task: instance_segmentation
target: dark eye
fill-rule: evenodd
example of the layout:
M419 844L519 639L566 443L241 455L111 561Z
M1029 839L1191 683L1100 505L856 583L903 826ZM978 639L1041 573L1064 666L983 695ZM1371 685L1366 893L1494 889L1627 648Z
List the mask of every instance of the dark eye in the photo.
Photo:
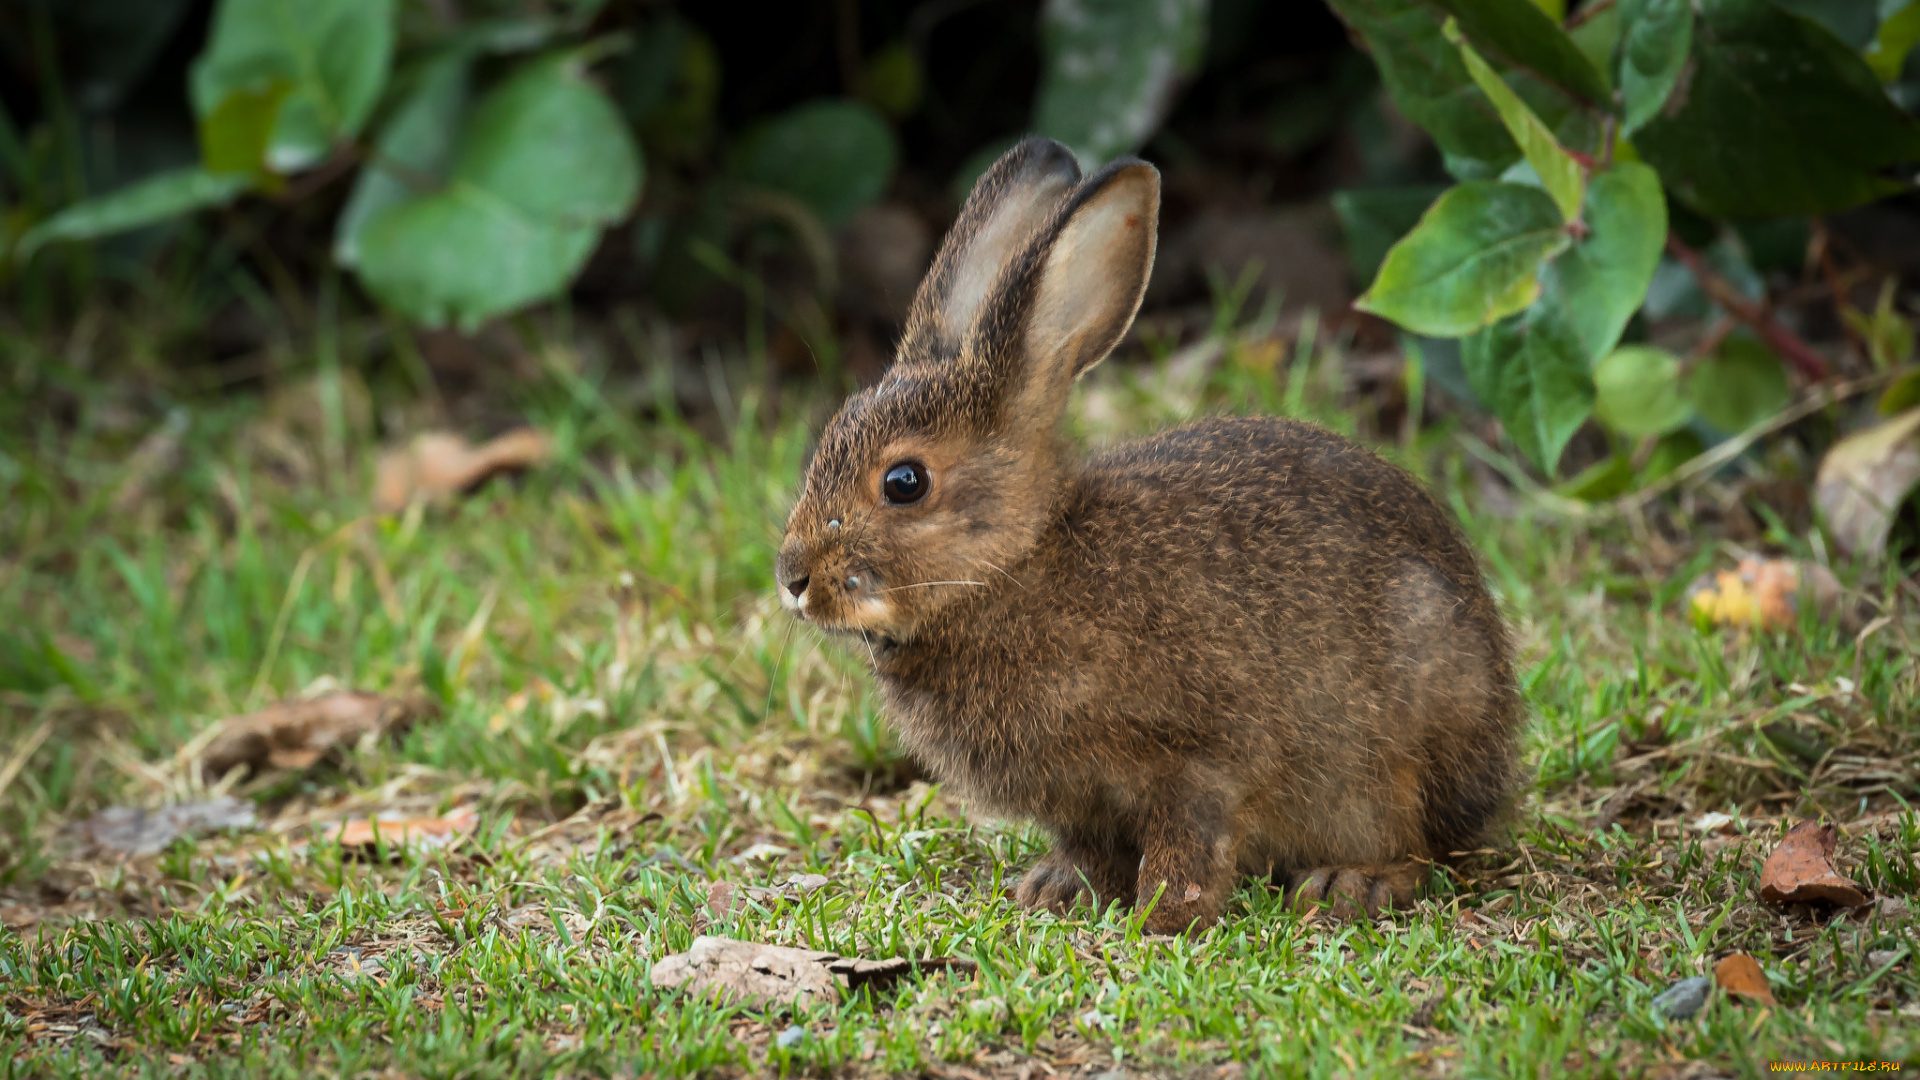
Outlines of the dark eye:
M887 470L883 485L883 491L890 504L905 505L917 502L927 494L930 484L925 468L917 462L901 462Z

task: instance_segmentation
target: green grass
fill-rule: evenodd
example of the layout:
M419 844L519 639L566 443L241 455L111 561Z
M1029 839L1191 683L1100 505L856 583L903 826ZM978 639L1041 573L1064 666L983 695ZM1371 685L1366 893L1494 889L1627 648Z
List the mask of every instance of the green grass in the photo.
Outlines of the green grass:
M784 620L769 595L779 523L824 401L756 398L733 370L730 412L703 433L647 406L659 379L619 383L563 348L495 388L493 407L555 433L556 463L453 503L380 519L367 509L374 443L355 356L320 350L276 376L280 399L186 393L156 374L126 384L87 374L61 349L12 343L0 420L0 765L43 726L48 733L0 798L0 910L31 929L0 931L0 1076L686 1074L1042 1076L1068 1072L1288 1076L1683 1075L1686 1060L1757 1076L1771 1059L1915 1061L1920 1049L1917 923L1875 915L1828 921L1760 906L1756 870L1785 822L1823 813L1849 823L1842 865L1883 894L1920 886L1920 821L1893 812L1914 789L1920 614L1890 573L1840 566L1843 578L1893 616L1866 638L1810 615L1790 634L1699 633L1677 610L1688 580L1732 557L1674 512L1643 522L1486 514L1449 428L1385 434L1389 449L1453 500L1480 546L1520 642L1533 782L1510 839L1436 879L1416 909L1371 923L1338 925L1248 881L1216 928L1187 938L1145 937L1131 913L1028 916L1002 890L1045 846L1024 824L971 821L897 755L858 657ZM330 683L438 699L439 717L306 774L267 774L235 789L260 803L265 829L189 842L126 864L77 853L62 826L109 804L155 805L210 793L182 749L212 720ZM649 964L692 941L713 879L772 886L799 872L827 875L829 886L731 911L711 932L874 957L960 955L980 965L798 1014L718 1006L648 988ZM1098 440L1219 409L1310 414L1370 440L1381 436L1347 384L1338 343L1286 351L1237 339L1211 371L1102 370L1080 397L1076 425ZM475 800L486 824L462 846L357 861L315 837L314 824L385 808L420 816ZM1758 957L1780 1004L1762 1009L1717 997L1693 1020L1661 1020L1654 995L1732 950ZM125 496L131 448L172 407L187 418L176 457ZM388 422L417 425L432 413L395 380L374 382ZM1709 810L1735 814L1743 835L1708 835L1687 824ZM1805 537L1772 536L1779 549L1810 555Z

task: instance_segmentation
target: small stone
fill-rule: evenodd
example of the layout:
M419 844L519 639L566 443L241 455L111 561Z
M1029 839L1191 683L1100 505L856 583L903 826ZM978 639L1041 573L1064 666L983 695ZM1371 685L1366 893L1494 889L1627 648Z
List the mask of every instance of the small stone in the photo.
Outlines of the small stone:
M1679 981L1654 999L1654 1012L1670 1019L1683 1020L1694 1016L1705 1003L1713 985L1712 977L1696 976Z
M1875 913L1880 918L1890 920L1904 920L1910 916L1910 906L1908 901L1904 898L1884 896L1877 901Z
M1877 970L1892 964L1901 957L1901 949L1881 949L1871 951L1866 955L1869 968Z
M776 1045L782 1049L790 1049L805 1040L809 1034L806 1028L797 1025L793 1025L781 1032L776 1038Z

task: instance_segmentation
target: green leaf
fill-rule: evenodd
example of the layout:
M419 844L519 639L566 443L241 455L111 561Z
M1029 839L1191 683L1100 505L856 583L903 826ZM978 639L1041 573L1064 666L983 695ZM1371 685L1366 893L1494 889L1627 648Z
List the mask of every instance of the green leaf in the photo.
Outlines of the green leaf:
M602 224L624 217L640 193L641 160L617 108L589 79L575 57L565 53L535 61L480 100L456 148L452 176L507 202L525 216L570 224Z
M414 73L411 86L378 135L370 162L362 169L336 225L334 258L340 266L354 267L359 259L359 235L374 213L444 183L451 162L454 140L467 104L471 57L458 52L436 58Z
M735 181L784 193L806 204L828 227L840 225L861 208L880 198L894 170L899 153L891 130L870 106L853 101L820 101L803 105L762 124L746 135L730 154L726 171Z
M1467 37L1563 145L1582 150L1597 149L1598 129L1591 111L1578 105L1581 99L1605 100L1605 81L1566 35L1527 0L1448 0L1443 4L1420 0L1328 0L1338 16L1362 38L1399 110L1435 138L1450 172L1461 179L1493 179L1520 156L1489 99L1473 81L1459 52L1440 32L1445 13L1457 16Z
M1920 404L1920 370L1908 374L1896 380L1885 389L1876 400L1876 410L1882 415L1894 415Z
M1733 218L1820 214L1848 208L1908 187L1883 172L1896 163L1920 159L1920 125L1891 102L1865 61L1821 26L1763 0L1698 0L1689 68L1666 107L1634 136L1634 145L1676 196L1709 216Z
M1580 23L1567 31L1569 37L1594 68L1604 76L1614 69L1613 58L1623 32L1623 23L1619 5L1615 4L1586 15Z
M1593 371L1596 394L1595 411L1601 421L1614 432L1633 438L1662 435L1681 428L1694 414L1682 391L1680 360L1671 353L1656 347L1633 345L1614 350Z
M1563 220L1571 221L1578 217L1586 183L1584 170L1565 150L1547 127L1480 56L1461 34L1457 21L1450 18L1443 27L1443 35L1459 49L1470 76L1493 103L1505 127L1561 211Z
M1540 294L1539 271L1543 262L1566 248L1571 241L1553 199L1536 187L1475 180L1450 188L1422 217L1416 228L1389 251L1373 284L1354 305L1417 333L1437 337L1459 337L1527 307Z
M1865 59L1871 69L1884 84L1898 81L1907 56L1920 41L1920 2L1910 1L1883 20L1873 39L1864 52Z
M1781 7L1820 25L1856 52L1867 48L1874 39L1876 30L1881 25L1879 0L1773 0Z
M113 192L72 204L25 231L14 248L14 257L22 261L47 242L93 239L160 223L197 210L226 204L251 187L253 178L243 174L214 174L195 167L155 175Z
M365 285L378 298L428 326L454 322L465 328L563 290L591 253L604 226L628 214L642 184L639 154L618 111L585 76L576 54L562 54L533 61L481 99L464 124L450 154L449 182L442 191L402 196L372 209L345 239ZM443 115L460 81L449 67L422 79L419 115L397 114L394 123L427 127ZM448 154L423 148L423 162Z
M1332 205L1343 226L1353 276L1358 282L1371 283L1389 249L1418 223L1419 219L1445 189L1434 184L1397 187L1352 189L1336 192L1332 197Z
M1554 19L1530 0L1433 0L1438 7L1459 20L1460 27L1474 44L1504 62L1502 66L1525 70L1589 105L1602 105L1611 99L1605 78Z
M263 174L267 172L267 152L281 107L291 90L291 82L276 77L257 89L240 90L229 95L199 125L202 161L207 170L214 173Z
M1680 430L1661 437L1656 443L1638 477L1640 486L1651 484L1669 475L1687 461L1699 455L1705 448L1698 435L1690 430Z
M1411 121L1432 135L1457 176L1470 172L1482 178L1497 174L1518 157L1518 151L1486 98L1474 84L1457 49L1444 41L1435 11L1421 0L1328 0L1337 15L1364 40L1396 105Z
M1476 396L1501 420L1507 434L1521 453L1545 472L1553 473L1566 444L1590 414L1596 397L1586 352L1575 329L1564 297L1555 295L1462 340L1462 362Z
M206 123L233 94L259 93L278 79L290 87L278 110L264 157L267 168L284 175L313 165L329 153L336 142L356 136L367 121L386 82L395 42L394 0L221 0L215 14L209 44L191 68L190 93L197 116Z
M1586 502L1600 502L1615 498L1631 488L1635 476L1631 458L1625 454L1615 453L1592 464L1575 476L1555 487L1556 493Z
M1897 281L1890 277L1884 281L1874 311L1870 314L1860 311L1849 303L1842 306L1841 313L1848 324L1866 344L1869 357L1876 368L1885 369L1904 364L1914 351L1915 336L1912 324L1896 310L1894 303Z
M1066 143L1088 168L1139 148L1159 125L1171 104L1178 79L1197 70L1205 40L1207 0L1046 0L1041 13L1043 70L1035 106L1034 131Z
M1696 362L1685 381L1686 396L1699 417L1721 433L1738 433L1784 408L1792 396L1787 373L1775 355L1761 343L1751 338L1736 336L1725 340L1715 354Z
M577 273L596 244L600 230L594 224L570 226L529 218L501 199L458 179L447 190L392 206L373 216L360 233L360 274L371 293L426 326L454 323L469 330L488 318L557 293Z
M1588 234L1551 262L1542 275L1543 287L1570 297L1569 318L1580 340L1590 366L1612 351L1626 325L1645 300L1664 249L1668 228L1665 200L1655 173L1644 165L1621 163L1594 178L1587 189L1585 220Z
M1545 471L1552 472L1566 444L1595 406L1595 386L1590 371L1614 346L1629 319L1642 302L1659 261L1666 231L1666 214L1657 178L1644 165L1620 164L1593 179L1586 200L1585 235L1550 259L1539 273L1537 298L1524 310L1462 340L1462 361L1476 395L1501 420L1520 451Z
M1687 63L1692 40L1693 12L1690 0L1620 0L1617 9L1623 25L1616 80L1621 90L1624 107L1622 134L1630 137L1662 110Z

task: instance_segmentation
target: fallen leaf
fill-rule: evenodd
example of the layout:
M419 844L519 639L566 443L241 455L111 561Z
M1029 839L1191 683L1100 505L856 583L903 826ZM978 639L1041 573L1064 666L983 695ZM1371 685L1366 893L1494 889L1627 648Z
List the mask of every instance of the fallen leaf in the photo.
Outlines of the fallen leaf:
M1653 1006L1655 1012L1670 1019L1687 1019L1695 1015L1705 1003L1714 984L1712 979L1705 976L1697 976L1678 981L1654 999Z
M307 699L279 703L257 712L227 719L200 757L205 775L214 779L243 764L253 772L269 768L300 770L313 766L331 751L353 745L368 736L396 731L432 710L423 699L396 699L358 691L335 691Z
M1823 616L1831 616L1838 608L1844 592L1838 580L1828 568L1817 563L1780 559L1742 559L1735 570L1706 574L1695 580L1686 592L1688 608L1697 622L1709 626L1759 627L1770 630L1787 629L1797 626L1801 604L1809 598Z
M724 920L736 907L744 903L745 897L740 886L728 881L715 881L710 884L703 913L708 923Z
M551 438L536 429L524 428L508 432L474 448L461 436L443 432L428 432L415 437L407 448L385 452L378 463L374 499L377 508L384 513L397 513L416 499L440 497L467 491L496 474L526 470L546 460L552 452Z
M390 850L408 846L423 848L444 847L472 832L478 825L478 813L471 805L458 807L446 816L408 819L388 818L356 819L338 823L323 834L325 839L338 843L342 848L371 850L382 844Z
M816 874L795 874L790 877L783 887L794 895L799 896L805 896L830 884L830 879L824 875Z
M1713 833L1733 832L1736 821L1734 817L1723 812L1708 812L1690 823L1690 827L1700 832Z
M1818 470L1813 497L1839 547L1848 554L1870 558L1882 556L1901 503L1920 481L1920 408L1913 408L1880 425L1852 434L1829 449Z
M1748 999L1767 1005L1777 1005L1762 969L1753 957L1744 953L1732 953L1715 964L1713 977L1716 986L1731 996Z
M806 896L830 883L830 879L820 874L793 874L784 883L776 887L746 886L719 879L710 883L705 904L696 915L694 930L698 933L742 909L749 902L769 903L777 899L791 900Z
M257 818L253 803L229 795L206 801L176 804L151 810L131 807L114 807L101 810L76 826L77 830L97 848L132 855L149 855L163 850L177 838L199 832L226 829L245 829L255 825Z
M1831 859L1837 842L1837 831L1833 825L1822 826L1815 821L1805 821L1793 827L1767 859L1761 871L1761 896L1766 901L1775 905L1825 903L1846 907L1858 907L1869 903L1868 898L1856 884L1839 874Z
M883 989L911 971L952 970L973 972L974 962L947 957L927 960L846 958L833 953L754 943L703 935L696 938L687 952L666 956L653 965L649 981L657 988L683 988L692 993L717 996L726 1001L753 1004L834 1004L859 987Z

